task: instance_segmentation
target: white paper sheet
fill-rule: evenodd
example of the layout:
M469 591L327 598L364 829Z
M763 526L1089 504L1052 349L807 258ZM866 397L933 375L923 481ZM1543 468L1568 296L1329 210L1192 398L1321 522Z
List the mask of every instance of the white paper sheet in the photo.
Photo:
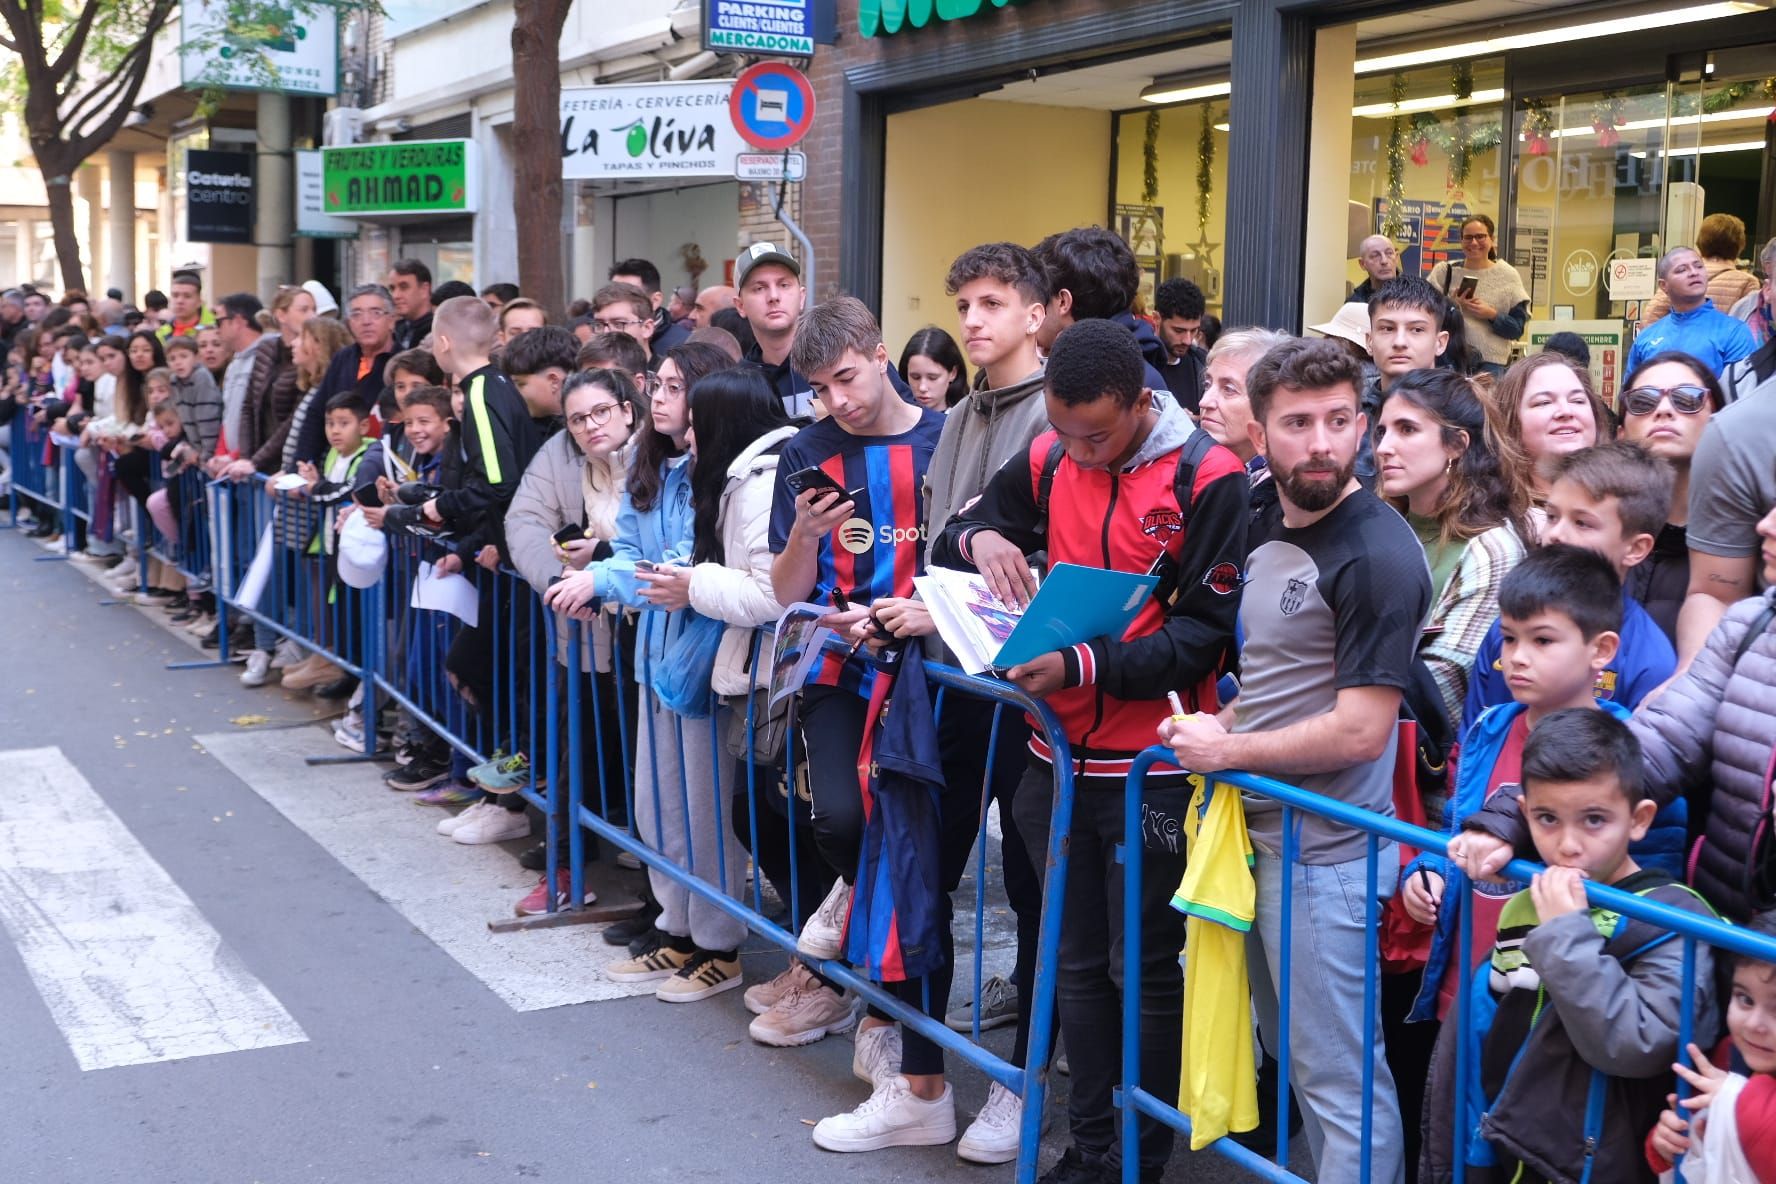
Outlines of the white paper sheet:
M273 526L269 521L262 532L253 558L247 570L234 590L233 603L251 609L257 609L272 570L274 553Z
M411 607L451 613L471 627L477 626L479 598L474 582L459 574L438 575L430 562L421 562L413 586L410 602Z

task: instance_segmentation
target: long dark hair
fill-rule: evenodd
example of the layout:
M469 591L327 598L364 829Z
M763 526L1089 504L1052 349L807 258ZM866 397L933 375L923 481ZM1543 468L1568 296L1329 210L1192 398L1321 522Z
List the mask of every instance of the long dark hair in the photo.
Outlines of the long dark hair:
M164 350L157 335L150 330L138 330L126 340L115 337L106 338L102 343L117 349L125 356L123 370L118 379L115 407L119 418L130 423L146 423L148 409L145 382L146 372L137 371L129 359L129 347L136 339L144 339L150 343L153 353L152 369L165 367L167 363Z
M1466 319L1460 306L1451 302L1445 304L1441 329L1448 334L1445 350L1436 358L1436 365L1465 376L1475 373L1477 357L1467 343Z
M758 367L746 366L717 371L702 378L689 391L690 414L696 438L696 459L691 478L694 518L693 561L725 563L719 528L720 508L730 465L762 435L791 423L777 394Z
M954 374L945 395L945 407L952 407L968 393L967 369L960 350L955 341L947 332L935 326L926 326L915 333L906 344L899 361L899 370L904 378L912 357L924 356L945 369L952 370Z
M1509 437L1499 429L1491 398L1485 397L1472 380L1446 369L1419 369L1404 374L1387 393L1387 398L1402 397L1433 420L1445 447L1461 450L1450 470L1448 483L1435 512L1443 542L1469 539L1504 523L1513 527L1525 542L1531 537L1526 523L1531 494L1523 478L1523 466L1512 456L1501 456L1501 448L1510 448ZM1395 504L1404 512L1404 500L1395 499Z
M644 511L652 509L663 485L663 466L668 459L681 455L683 450L652 426L651 416L636 427L636 449L627 476L627 491L635 510ZM686 386L687 392L708 375L736 364L723 349L706 343L688 342L667 352L665 358L675 364Z

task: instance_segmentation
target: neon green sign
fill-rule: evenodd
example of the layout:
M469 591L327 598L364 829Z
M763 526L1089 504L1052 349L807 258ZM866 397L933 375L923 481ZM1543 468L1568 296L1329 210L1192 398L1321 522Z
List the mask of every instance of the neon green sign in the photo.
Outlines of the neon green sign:
M859 0L859 29L864 37L893 35L909 28L923 28L935 21L946 22L969 18L989 8L994 9L1021 4L1025 0Z

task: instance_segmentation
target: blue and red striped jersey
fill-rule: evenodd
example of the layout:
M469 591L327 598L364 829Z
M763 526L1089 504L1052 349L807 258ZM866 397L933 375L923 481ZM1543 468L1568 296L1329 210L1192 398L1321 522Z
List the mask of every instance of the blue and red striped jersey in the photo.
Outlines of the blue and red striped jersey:
M788 475L816 465L850 491L861 490L855 515L819 543L817 586L809 598L820 603L828 600L838 587L852 603L862 606L884 596L907 597L914 595L913 578L924 571L926 528L923 492L926 470L946 420L942 413L926 409L911 430L894 436L854 436L829 417L805 428L785 445L779 458L770 529L771 552L782 552L795 519L794 497L785 480ZM846 661L843 649L826 655L810 674L810 684L839 686L868 697L873 671L861 657Z

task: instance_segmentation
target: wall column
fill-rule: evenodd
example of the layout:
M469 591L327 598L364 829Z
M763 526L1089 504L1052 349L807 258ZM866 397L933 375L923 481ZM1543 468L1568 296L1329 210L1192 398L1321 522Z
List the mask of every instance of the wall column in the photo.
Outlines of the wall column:
M1291 278L1301 274L1306 223L1306 171L1315 35L1310 16L1282 9L1278 0L1243 0L1233 20L1229 141L1224 319L1228 326L1259 325L1291 331L1301 329L1301 291ZM1334 133L1348 140L1348 126Z
M287 95L263 91L258 97L258 116L255 176L256 213L254 235L256 247L256 282L260 299L269 303L279 286L293 282L294 186L290 100Z
M135 152L111 149L106 156L109 194L107 225L106 274L105 287L122 290L126 300L136 300Z
M81 235L86 267L86 283L89 296L103 293L99 283L105 223L100 172L96 165L89 164L75 170L76 194L86 207L86 220Z
M1302 303L1303 323L1319 323L1330 317L1345 300L1345 265L1349 256L1349 203L1352 150L1350 129L1354 90L1356 50L1356 24L1318 30L1315 37L1311 119L1312 134L1308 164Z

